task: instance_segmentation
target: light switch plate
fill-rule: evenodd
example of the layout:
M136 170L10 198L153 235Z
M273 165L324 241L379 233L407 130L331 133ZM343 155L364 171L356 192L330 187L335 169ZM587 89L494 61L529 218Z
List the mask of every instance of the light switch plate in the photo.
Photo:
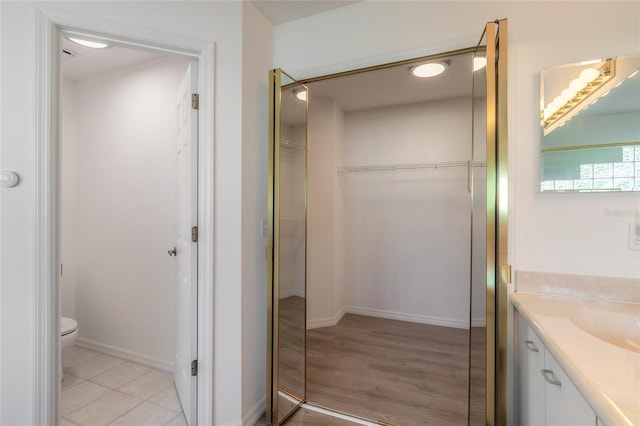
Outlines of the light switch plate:
M260 232L261 238L266 238L267 236L268 230L268 226L267 219L265 218L261 218L260 221L260 226L261 230Z

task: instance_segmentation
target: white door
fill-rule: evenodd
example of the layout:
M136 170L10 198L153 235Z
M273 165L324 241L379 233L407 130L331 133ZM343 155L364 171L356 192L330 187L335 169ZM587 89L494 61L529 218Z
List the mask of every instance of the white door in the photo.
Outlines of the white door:
M187 422L191 426L196 425L196 397L197 385L196 376L192 376L192 361L197 360L197 242L192 241L192 228L197 225L197 110L192 107L192 93L195 93L196 75L197 65L193 63L188 67L177 91L177 134L176 138L177 172L177 197L178 219L176 249L175 316L175 343L174 380Z

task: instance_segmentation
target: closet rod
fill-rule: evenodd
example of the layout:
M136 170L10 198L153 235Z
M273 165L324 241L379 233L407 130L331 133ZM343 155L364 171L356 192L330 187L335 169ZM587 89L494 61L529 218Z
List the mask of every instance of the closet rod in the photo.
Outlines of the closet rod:
M444 161L442 162L412 163L389 164L354 166L348 166L338 167L337 172L342 173L360 172L379 171L406 170L421 169L457 168L460 167L486 167L486 161L477 161L473 162L469 161Z
M300 145L287 139L283 138L281 138L280 141L280 145L284 147L291 148L299 149L303 150L307 148L306 147L302 145Z

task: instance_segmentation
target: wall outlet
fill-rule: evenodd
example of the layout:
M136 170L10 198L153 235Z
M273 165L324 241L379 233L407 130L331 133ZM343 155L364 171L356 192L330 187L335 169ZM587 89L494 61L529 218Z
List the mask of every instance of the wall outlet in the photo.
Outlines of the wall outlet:
M636 233L637 232L636 227L634 224L629 224L629 250L640 250L640 234Z

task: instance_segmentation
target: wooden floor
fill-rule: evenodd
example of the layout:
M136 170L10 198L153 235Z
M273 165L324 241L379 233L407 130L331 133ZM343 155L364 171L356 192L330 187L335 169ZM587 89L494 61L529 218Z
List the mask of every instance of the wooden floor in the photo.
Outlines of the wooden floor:
M306 365L306 400L315 404L387 424L404 425L466 425L470 415L470 425L483 425L485 400L485 328L460 329L398 321L352 314L346 314L337 326L307 330ZM304 398L304 327L304 299L295 296L280 300L280 357L279 374L281 387ZM350 422L300 408L285 424L290 425L348 425ZM280 398L280 419L295 406Z
M300 398L304 398L305 387L304 383L305 371L305 299L297 296L292 296L280 300L279 309L279 386L289 393L300 396Z
M469 385L469 330L436 326L348 314L335 326L316 329L307 331L307 401L381 422L399 425L467 425ZM472 379L476 401L483 400L484 382L480 372L476 371ZM481 341L480 333L473 332L474 340ZM480 415L480 404L476 404L474 415Z

